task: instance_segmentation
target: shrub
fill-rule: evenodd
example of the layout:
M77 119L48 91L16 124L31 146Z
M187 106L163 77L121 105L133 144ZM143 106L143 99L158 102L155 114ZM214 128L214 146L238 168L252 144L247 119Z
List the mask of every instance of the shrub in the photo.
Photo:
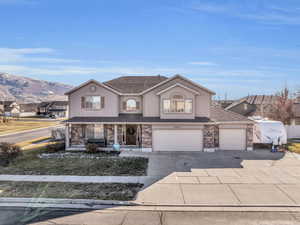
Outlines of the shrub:
M98 151L98 145L96 144L92 144L90 143L86 145L86 152L92 154L99 152Z
M3 142L1 143L0 144L0 165L4 166L8 166L8 165L11 161L17 157L22 154L20 147L13 144L8 143L4 142Z
M64 142L61 142L57 143L51 144L46 147L46 151L49 153L54 153L62 151L66 150L65 149L65 144Z

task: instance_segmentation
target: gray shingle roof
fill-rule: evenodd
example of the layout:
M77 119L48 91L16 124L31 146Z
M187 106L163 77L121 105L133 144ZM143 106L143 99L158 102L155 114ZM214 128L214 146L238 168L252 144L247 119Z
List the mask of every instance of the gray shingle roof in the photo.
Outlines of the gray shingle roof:
M252 122L252 120L248 119L248 118L241 115L237 113L231 111L225 110L219 106L213 105L215 106L211 106L211 119L217 122Z
M169 78L159 75L157 76L123 76L103 83L106 85L122 93L139 93L147 89L152 87L165 80Z

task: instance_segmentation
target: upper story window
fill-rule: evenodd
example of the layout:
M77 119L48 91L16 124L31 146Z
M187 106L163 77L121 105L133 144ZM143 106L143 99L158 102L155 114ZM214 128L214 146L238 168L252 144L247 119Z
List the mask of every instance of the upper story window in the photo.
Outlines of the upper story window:
M139 110L139 102L134 99L130 99L126 100L123 104L123 109L129 112L135 111Z
M170 99L164 99L163 102L163 109L164 113L192 113L192 99L184 99L184 97L180 95L175 95Z
M83 96L81 100L81 106L83 109L92 110L99 110L103 108L104 108L104 97L102 96Z

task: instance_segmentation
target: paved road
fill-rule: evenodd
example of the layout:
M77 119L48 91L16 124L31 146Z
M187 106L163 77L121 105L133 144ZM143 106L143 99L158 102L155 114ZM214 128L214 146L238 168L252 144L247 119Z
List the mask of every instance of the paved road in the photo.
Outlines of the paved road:
M22 208L14 208L0 207L0 225L22 225L22 224L47 225L53 224L60 225L64 224L79 225L85 224L110 225L201 225L223 225L225 224L238 225L293 225L300 224L300 212L215 212L211 211L205 212L196 212L178 211L174 212L170 211L131 211L114 209L114 208L102 210L87 211L66 209Z
M20 142L37 138L45 136L50 136L51 134L51 129L52 131L53 127L47 127L49 128L38 129L40 130L27 131L23 133L13 134L8 135L0 137L0 142L5 142L16 143Z

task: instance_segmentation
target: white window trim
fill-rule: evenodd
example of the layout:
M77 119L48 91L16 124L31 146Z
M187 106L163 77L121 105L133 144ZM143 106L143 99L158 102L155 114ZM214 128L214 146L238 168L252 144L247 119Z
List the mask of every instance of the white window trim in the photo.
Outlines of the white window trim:
M125 111L128 112L136 112L138 110L137 107L137 100L132 98L127 99L125 100L126 104L126 108ZM128 107L128 101L134 101L135 103L135 109L133 109L129 110Z
M82 102L81 104L81 109L87 111L100 111L104 109L102 106L102 98L105 96L97 95L84 95L86 96L81 96L85 98L88 97L100 97L100 107L99 109L95 109L91 108L82 107ZM82 101L82 99L80 100Z
M193 101L194 103L193 99L189 98L177 99L178 100L183 100L184 102L184 112L175 112L169 111L169 112L164 109L164 102L165 100L169 100L170 102L170 110L172 110L172 100L176 100L173 98L166 98L162 99L162 109L163 113L168 114L193 114L193 110L194 108ZM192 103L191 112L186 112L186 100L191 100Z

